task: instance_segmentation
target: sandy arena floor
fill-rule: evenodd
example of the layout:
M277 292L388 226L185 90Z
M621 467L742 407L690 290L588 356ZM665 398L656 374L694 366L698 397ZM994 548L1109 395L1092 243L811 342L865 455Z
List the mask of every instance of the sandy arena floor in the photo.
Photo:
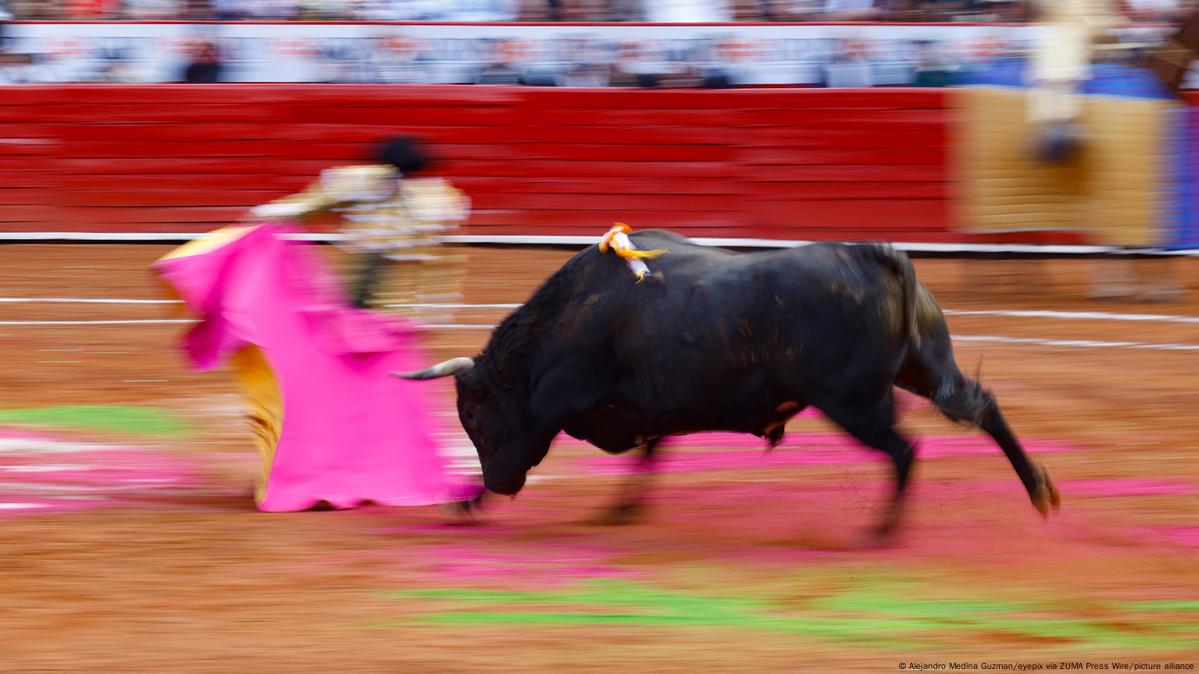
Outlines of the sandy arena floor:
M48 321L147 320L179 317L162 304L0 303L0 356L7 365L0 389L0 672L614 672L898 671L900 663L1199 663L1199 467L1194 446L1199 385L1199 342L1199 320L1119 320L1119 316L1011 315L1016 309L1199 316L1194 300L1170 306L1093 302L1083 298L1093 261L979 262L924 260L917 269L947 309L987 312L950 317L954 335L987 339L956 344L963 370L979 361L1015 430L1059 482L1065 502L1059 516L1042 522L998 449L913 404L902 424L923 448L907 524L894 548L868 549L864 533L884 503L887 472L881 458L856 448L819 417L797 418L781 451L769 455L737 438L682 440L671 449L647 520L627 527L599 527L589 522L615 495L624 462L577 443L559 442L520 499L496 503L481 526L449 526L433 507L266 515L253 510L249 485L258 466L229 373L189 374L173 345L185 326L170 324L44 324ZM0 298L161 298L148 267L164 246L0 246ZM477 248L470 252L466 303L520 303L568 254ZM485 342L486 328L431 333L433 357L472 354ZM453 319L460 324L493 325L506 310L462 309ZM1199 263L1179 263L1180 278L1195 287Z

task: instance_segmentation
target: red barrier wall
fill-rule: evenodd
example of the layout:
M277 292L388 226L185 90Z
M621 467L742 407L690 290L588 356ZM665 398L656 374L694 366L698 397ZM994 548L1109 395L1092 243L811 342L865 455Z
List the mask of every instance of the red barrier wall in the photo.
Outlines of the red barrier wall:
M394 132L425 137L444 160L437 169L469 193L476 209L466 231L473 234L598 234L619 219L637 228L668 227L694 235L818 239L959 240L948 226L946 151L947 114L943 92L935 90L819 90L631 91L452 86L226 85L83 85L4 87L0 99L0 231L201 231L235 221L248 207L301 188L323 167L362 160L370 144Z

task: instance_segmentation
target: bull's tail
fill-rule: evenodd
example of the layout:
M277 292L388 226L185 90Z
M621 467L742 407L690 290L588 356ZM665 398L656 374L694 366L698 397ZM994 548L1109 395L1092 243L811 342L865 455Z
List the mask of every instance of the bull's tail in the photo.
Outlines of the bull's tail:
M909 352L918 349L920 345L920 333L917 313L918 309L919 288L914 268L908 256L904 253L887 244L875 244L870 247L875 257L882 265L896 276L901 289L901 306L900 331L907 336Z

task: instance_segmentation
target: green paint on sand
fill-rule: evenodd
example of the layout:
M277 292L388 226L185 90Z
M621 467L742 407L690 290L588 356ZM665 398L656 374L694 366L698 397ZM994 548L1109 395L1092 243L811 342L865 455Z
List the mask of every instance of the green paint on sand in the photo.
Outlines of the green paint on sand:
M112 432L157 436L180 436L189 432L189 427L172 412L160 408L137 406L105 405L70 405L19 409L0 409L0 424Z
M863 583L847 591L815 599L802 606L786 608L764 600L665 590L621 580L596 580L566 589L551 591L504 591L465 589L426 589L390 592L390 596L439 600L450 604L443 610L413 618L429 623L508 625L592 625L615 624L736 628L804 635L820 639L883 647L903 647L931 641L943 642L948 635L972 635L1002 633L1048 646L1173 650L1189 648L1188 640L1180 637L1174 620L1146 614L1192 609L1189 602L1149 602L1108 605L1105 617L1070 617L1051 601L1029 602L913 597L912 590L932 591L929 587L917 588L905 583Z

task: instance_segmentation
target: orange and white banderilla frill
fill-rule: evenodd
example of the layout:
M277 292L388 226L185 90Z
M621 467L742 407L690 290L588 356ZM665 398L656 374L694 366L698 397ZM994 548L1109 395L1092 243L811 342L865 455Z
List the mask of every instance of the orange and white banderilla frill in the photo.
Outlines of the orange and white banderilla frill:
M644 251L638 250L628 237L632 230L626 223L616 223L601 239L598 246L601 253L606 253L610 247L619 256L624 259L636 277L638 283L642 282L646 275L652 275L644 260L656 258L665 253L666 249L659 249Z

